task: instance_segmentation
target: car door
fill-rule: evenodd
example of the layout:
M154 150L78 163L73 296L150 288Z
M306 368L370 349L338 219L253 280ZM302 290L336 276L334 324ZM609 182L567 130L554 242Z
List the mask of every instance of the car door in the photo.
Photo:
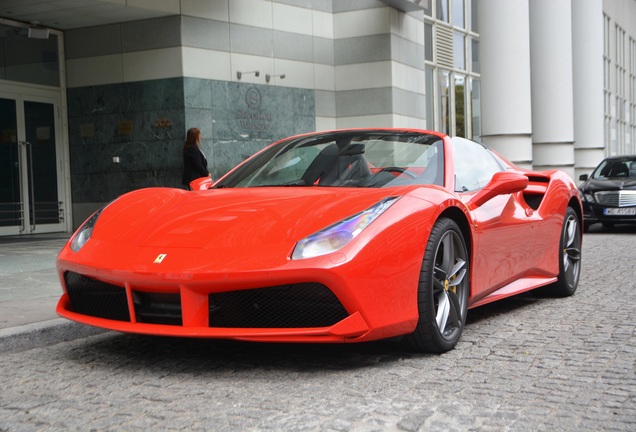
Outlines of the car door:
M522 198L521 192L496 196L475 209L470 210L473 218L472 261L471 277L473 298L479 298L517 279L534 266L533 262L536 258L532 252L537 231L537 218ZM455 174L455 188L466 204L477 193L487 185L495 173L507 170L490 150L478 143L464 139L452 138Z

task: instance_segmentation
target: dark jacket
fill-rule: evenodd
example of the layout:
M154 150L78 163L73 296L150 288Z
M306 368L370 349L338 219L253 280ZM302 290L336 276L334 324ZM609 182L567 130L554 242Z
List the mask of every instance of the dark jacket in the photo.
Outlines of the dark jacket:
M205 156L195 144L186 147L183 154L183 164L184 168L183 171L182 184L188 186L192 180L202 177L207 177L209 173L207 166L207 160Z

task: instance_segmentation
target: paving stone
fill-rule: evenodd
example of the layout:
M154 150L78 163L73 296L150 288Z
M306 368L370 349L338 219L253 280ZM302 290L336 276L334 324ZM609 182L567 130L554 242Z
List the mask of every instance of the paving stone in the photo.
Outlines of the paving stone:
M523 431L552 430L575 431L601 430L636 431L636 281L633 276L636 260L634 234L605 232L584 235L583 267L578 292L568 299L551 298L531 293L469 311L468 327L455 350L443 355L420 355L404 351L397 345L385 342L355 345L254 344L233 342L138 336L110 332L80 333L84 327L71 325L22 336L0 337L0 431L126 430L313 431Z

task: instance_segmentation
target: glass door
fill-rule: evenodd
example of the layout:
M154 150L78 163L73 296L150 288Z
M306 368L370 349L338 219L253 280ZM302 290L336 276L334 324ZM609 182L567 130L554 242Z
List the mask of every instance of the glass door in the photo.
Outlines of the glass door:
M16 235L65 231L66 227L64 221L66 210L64 201L63 166L58 136L59 132L57 109L57 101L30 97L4 95L0 93L0 235Z

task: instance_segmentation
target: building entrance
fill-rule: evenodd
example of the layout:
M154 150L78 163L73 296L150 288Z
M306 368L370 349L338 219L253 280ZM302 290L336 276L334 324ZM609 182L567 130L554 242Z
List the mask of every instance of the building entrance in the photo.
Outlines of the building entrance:
M68 204L64 190L65 166L63 155L59 109L59 98L51 97L44 94L14 94L0 90L0 236L55 232L67 231L67 224Z

